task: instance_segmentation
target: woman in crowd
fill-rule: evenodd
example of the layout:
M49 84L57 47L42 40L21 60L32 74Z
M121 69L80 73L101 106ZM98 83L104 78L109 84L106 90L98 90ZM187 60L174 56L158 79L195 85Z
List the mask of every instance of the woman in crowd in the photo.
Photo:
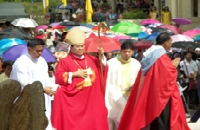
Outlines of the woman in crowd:
M163 9L161 17L163 25L164 24L168 24L168 26L171 22L171 13L168 6L164 6Z
M150 7L150 11L149 15L150 19L155 19L159 20L160 18L160 16L157 10L156 6L152 6Z

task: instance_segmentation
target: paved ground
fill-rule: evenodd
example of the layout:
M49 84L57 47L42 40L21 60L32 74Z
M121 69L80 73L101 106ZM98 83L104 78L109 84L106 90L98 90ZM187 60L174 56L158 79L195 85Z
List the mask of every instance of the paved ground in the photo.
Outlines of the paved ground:
M200 119L195 123L188 123L188 127L189 126L191 130L200 130ZM194 114L196 110L190 110L191 115L193 115ZM187 122L189 122L190 118L187 118Z

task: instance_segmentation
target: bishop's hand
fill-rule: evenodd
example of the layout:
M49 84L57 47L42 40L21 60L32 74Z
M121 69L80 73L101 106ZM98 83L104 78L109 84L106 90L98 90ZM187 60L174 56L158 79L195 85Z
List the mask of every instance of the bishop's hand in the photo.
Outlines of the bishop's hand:
M100 47L97 48L98 50L99 55L104 55L104 49L102 47L98 48Z
M78 71L74 72L73 71L72 77L76 77L87 78L88 76L87 70L83 70L79 69Z
M43 88L45 93L50 96L52 96L56 93L54 92L56 91L52 90L52 87L47 87L49 86Z

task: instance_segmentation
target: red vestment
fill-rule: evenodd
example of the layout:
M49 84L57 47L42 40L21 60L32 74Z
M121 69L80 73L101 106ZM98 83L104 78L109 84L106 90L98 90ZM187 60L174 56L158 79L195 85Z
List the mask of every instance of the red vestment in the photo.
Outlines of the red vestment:
M57 130L108 130L107 115L107 110L105 106L104 97L101 90L101 83L99 63L99 59L85 54L83 59L77 58L71 53L65 58L60 60L57 67L55 74L56 79L56 83L62 87L57 89L54 99L52 114L52 126ZM91 86L84 86L84 78L72 78L72 82L70 85L68 82L68 73L77 71L79 69L86 69L86 65L88 69L91 68L93 73L90 77L92 84Z
M122 117L119 125L118 130L140 130L151 123L155 118L159 116L165 107L169 100L170 99L171 99L170 106L170 130L189 130L189 128L186 122L185 112L183 106L183 105L176 81L177 77L177 72L176 68L172 65L171 61L168 56L165 54L156 60L156 61L147 72L145 76L142 76L141 70L132 89L131 94L129 98Z

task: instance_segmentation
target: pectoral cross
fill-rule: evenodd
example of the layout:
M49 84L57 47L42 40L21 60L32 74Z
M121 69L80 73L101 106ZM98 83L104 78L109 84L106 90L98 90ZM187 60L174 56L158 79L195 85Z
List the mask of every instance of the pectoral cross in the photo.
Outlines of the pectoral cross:
M93 73L91 69L92 68L88 68L87 70L86 68L87 74L88 75L85 79L84 77L84 82L83 87L88 87L92 85L92 81L91 80L90 75L94 74Z

